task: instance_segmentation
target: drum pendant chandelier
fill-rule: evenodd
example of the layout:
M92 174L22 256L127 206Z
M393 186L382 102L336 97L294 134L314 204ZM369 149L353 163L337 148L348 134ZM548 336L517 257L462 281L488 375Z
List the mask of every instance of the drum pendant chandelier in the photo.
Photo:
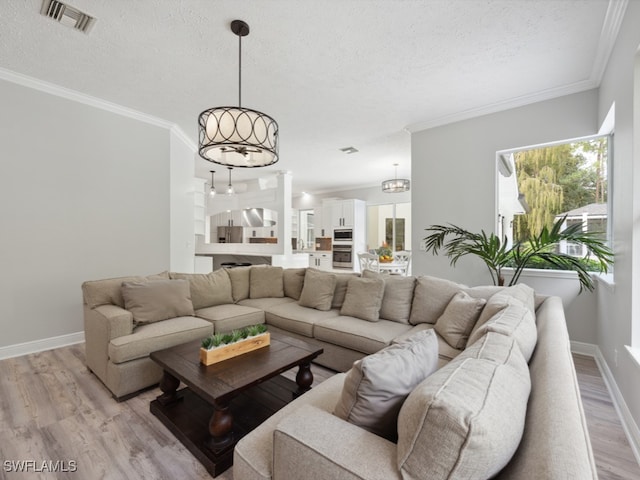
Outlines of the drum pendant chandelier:
M395 178L393 179L386 180L382 182L382 191L386 193L398 193L405 192L410 190L410 180L406 179L397 179L397 168L398 164L396 163L394 164L395 170Z
M203 111L199 116L199 155L207 161L225 166L251 168L268 166L274 164L278 161L278 124L272 117L261 112L241 107L241 38L249 34L249 25L242 20L234 20L231 24L231 30L239 39L239 99L237 107L216 107Z

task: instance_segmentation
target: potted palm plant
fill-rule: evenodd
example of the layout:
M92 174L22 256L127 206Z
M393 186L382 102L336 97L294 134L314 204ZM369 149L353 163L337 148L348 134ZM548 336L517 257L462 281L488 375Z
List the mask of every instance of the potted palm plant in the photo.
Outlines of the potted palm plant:
M576 270L580 284L580 292L584 289L593 290L594 284L590 271L606 273L614 260L614 254L606 244L601 240L596 232L582 232L582 224L574 224L562 229L566 216L557 220L550 229L546 226L535 236L523 242L516 242L508 249L506 236L502 239L493 233L488 234L483 230L479 233L474 233L454 225L433 225L425 230L430 233L424 240L425 250L437 254L441 249L454 267L459 258L468 255L474 255L481 259L489 269L494 285L504 285L505 280L503 273L503 268L514 268L514 273L509 285L515 285L526 267L540 261L560 270ZM583 258L556 252L561 240L585 246L588 254Z

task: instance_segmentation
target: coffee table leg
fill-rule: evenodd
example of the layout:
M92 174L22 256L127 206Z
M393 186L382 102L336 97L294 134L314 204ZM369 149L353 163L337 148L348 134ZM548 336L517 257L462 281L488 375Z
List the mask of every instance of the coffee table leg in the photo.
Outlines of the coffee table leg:
M299 396L311 389L311 386L313 382L313 375L310 368L311 364L306 362L305 364L300 364L299 369L296 376L296 382L298 386L298 390L294 393L294 397Z
M161 379L159 386L163 394L157 397L158 402L164 406L174 402L180 399L176 392L178 387L181 381L175 377L165 370Z
M228 404L220 404L216 403L214 406L214 411L209 422L209 432L211 437L207 443L208 447L215 453L225 449L229 445L233 443L233 417L229 408Z

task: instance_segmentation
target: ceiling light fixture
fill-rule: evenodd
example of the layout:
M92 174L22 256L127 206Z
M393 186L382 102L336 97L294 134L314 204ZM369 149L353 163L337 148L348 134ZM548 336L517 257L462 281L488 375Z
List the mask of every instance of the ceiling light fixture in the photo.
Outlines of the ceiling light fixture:
M397 179L397 168L398 164L396 163L394 164L395 170L395 178L393 179L386 180L382 182L382 191L386 193L396 193L405 192L410 190L410 181L407 179Z
M233 20L231 24L231 30L239 39L239 98L237 107L216 107L203 111L199 116L199 155L207 161L227 166L250 168L272 165L278 161L278 123L271 117L261 112L241 107L241 38L249 34L249 25L242 20Z
M229 182L228 187L226 193L228 195L233 195L235 192L231 182L231 172L233 168L234 167L227 167L229 171Z
M216 190L214 184L214 175L215 171L212 170L210 171L211 175L211 183L209 195L212 197L215 196L216 192Z

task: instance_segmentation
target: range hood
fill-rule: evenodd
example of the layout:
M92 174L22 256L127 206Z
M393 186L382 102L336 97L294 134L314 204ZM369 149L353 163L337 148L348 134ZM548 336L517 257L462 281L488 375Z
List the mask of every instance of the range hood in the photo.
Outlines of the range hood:
M274 226L276 222L273 218L273 211L268 209L260 208L250 208L242 210L242 225L246 227L269 227Z

